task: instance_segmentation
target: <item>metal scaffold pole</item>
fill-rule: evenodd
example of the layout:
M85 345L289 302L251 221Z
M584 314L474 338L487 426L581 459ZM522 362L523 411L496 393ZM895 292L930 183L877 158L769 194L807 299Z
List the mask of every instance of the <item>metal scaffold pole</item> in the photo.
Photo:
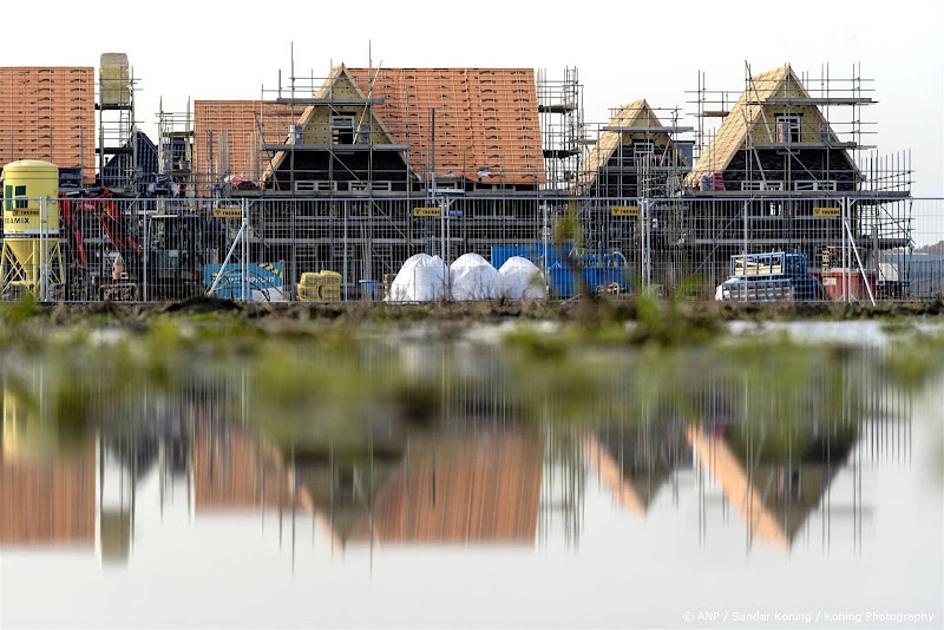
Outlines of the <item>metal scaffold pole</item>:
M542 218L543 258L543 269L545 296L549 295L548 261L548 239L549 235L548 230L548 207L546 201L542 203Z
M144 246L143 267L143 276L142 280L143 294L143 298L145 302L149 301L148 269L149 247L148 249L149 235L149 223L148 219L149 215L146 211L143 214L143 242Z
M248 200L244 198L242 202L241 251L241 300L246 301L249 299L247 294L248 284L248 252L249 248L248 239L248 228L249 224L248 209Z
M47 297L47 279L48 265L46 240L47 242L48 214L47 197L40 198L40 221L39 260L40 278L39 295L40 301L46 301Z
M343 213L343 277L342 281L343 293L343 301L347 302L349 298L348 289L349 280L348 249L348 200L342 201Z

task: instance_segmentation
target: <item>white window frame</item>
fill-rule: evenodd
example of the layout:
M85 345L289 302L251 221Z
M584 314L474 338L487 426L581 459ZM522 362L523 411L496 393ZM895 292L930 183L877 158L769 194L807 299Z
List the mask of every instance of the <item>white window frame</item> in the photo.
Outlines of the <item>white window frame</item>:
M802 114L796 113L780 113L775 115L775 128L779 137L781 122L785 121L788 123L786 136L784 140L777 138L777 142L781 144L794 144L802 142Z

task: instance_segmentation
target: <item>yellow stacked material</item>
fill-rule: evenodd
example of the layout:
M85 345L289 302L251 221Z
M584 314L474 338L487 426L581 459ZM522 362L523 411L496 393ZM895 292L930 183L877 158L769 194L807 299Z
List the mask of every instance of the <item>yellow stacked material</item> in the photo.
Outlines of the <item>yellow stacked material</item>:
M321 273L322 278L321 293L321 300L327 302L341 302L341 274L336 272L323 270Z
M306 301L339 302L341 298L341 274L323 269L321 272L303 272L296 291L298 301Z

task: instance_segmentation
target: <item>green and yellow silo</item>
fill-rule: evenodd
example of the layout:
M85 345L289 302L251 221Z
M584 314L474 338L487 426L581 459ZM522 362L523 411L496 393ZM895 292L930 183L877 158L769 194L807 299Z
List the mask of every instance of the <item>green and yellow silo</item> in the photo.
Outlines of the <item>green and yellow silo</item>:
M29 292L44 298L50 288L62 285L62 263L59 236L59 219L58 194L59 170L53 163L37 160L21 160L5 164L0 175L2 190L3 242L0 260L0 289L5 295Z

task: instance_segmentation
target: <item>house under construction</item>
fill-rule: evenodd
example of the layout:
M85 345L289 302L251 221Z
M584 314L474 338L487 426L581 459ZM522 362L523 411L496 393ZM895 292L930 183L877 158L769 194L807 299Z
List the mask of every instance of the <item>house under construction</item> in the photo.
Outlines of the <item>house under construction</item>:
M734 103L726 92L709 92L700 73L696 97L698 128L696 142L697 158L684 181L686 193L692 197L685 216L662 247L677 245L687 253L680 259L675 251L675 272L697 273L717 284L727 275L730 256L788 249L806 254L814 272L821 273L858 267L874 290L896 294L904 290L898 273L888 273L883 261L887 252L908 247L911 241L909 207L900 202L910 196L910 164L905 160L890 162L877 159L862 140L866 135L863 111L876 102L857 69L850 79L830 77L827 66L819 79L799 76L789 64L755 75L746 64L744 89ZM854 252L841 253L844 241L853 244ZM711 120L722 120L713 132L707 129Z
M582 86L573 67L557 78L525 68L359 68L338 64L323 78L291 74L250 100L194 100L184 113L159 110L157 142L152 143L136 128L134 108L135 77L125 56L108 53L102 57L97 97L92 69L58 69L58 74L81 76L82 99L52 106L76 110L74 154L7 151L4 160L38 157L81 168L82 182L106 184L118 198L72 206L66 258L77 261L75 234L82 236L82 257L66 284L84 283L83 289L65 293L82 300L101 293L117 256L136 259L123 271L133 283L152 285L132 292L139 300L180 294L155 288L187 277L188 291L205 291L214 273L204 268L241 259L278 268L279 292L290 297L303 272L329 270L342 274L344 298L359 296L396 272L407 257L420 252L440 255L448 262L465 252L476 252L498 264L510 255L528 256L546 273L553 292L565 298L577 292L566 259L576 257L590 290L633 291L639 284L673 289L694 274L709 291L728 277L732 257L783 251L803 253L822 285L840 272L843 296L849 297L849 272L863 277L862 289L875 296L896 297L907 295L907 273L901 261L912 245L908 160L881 160L863 140L869 133L863 114L876 100L857 68L849 79L832 77L827 67L815 80L787 65L755 75L747 65L742 91L708 91L702 73L692 101L695 125L684 125L677 107L655 107L642 98L612 110L608 120L595 124L584 119ZM10 130L37 122L12 109L4 115L3 150L22 140ZM553 244L554 222L570 214L579 223L579 234L570 244ZM119 217L126 247L116 245L101 210ZM98 130L88 115L92 100L99 115ZM89 174L97 152L100 164L97 178ZM166 271L186 259L188 267Z

